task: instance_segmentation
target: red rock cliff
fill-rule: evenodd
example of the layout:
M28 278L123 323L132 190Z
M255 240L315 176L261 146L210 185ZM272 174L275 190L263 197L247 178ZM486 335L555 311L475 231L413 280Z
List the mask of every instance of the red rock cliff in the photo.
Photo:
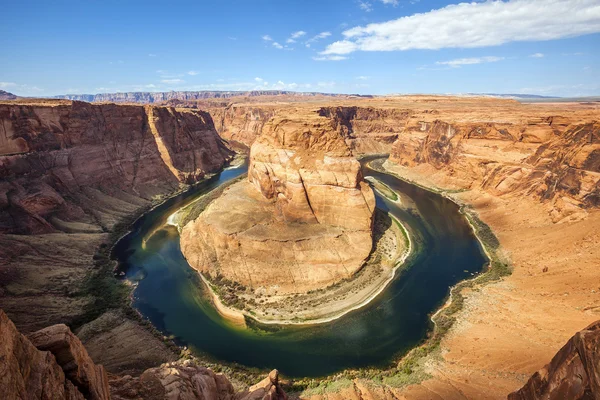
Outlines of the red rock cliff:
M112 211L130 211L158 195L173 191L182 183L193 183L208 173L220 169L231 154L216 132L210 115L206 112L159 107L105 104L93 105L84 102L62 102L21 104L5 103L0 106L0 232L23 233L42 233L73 230L95 230L90 225L110 228L115 221Z

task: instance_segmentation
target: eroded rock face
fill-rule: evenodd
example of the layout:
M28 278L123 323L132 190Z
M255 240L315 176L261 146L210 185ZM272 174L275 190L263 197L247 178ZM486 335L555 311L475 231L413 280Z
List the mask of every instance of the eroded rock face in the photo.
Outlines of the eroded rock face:
M86 399L96 400L109 399L109 395L108 378L103 366L94 364L80 340L73 334L67 326L63 324L54 325L30 334L28 338L34 346L40 350L51 352L56 357L56 361L65 374L67 379L73 383Z
M18 332L16 328L1 309L0 312L0 392L5 399L63 399L76 400L91 399L106 400L110 399L107 376L102 367L94 365L81 343L64 325L48 328L51 332L62 331L59 337L53 335L53 345L45 349L36 348L30 340ZM64 332L63 327L69 332Z
M2 399L55 400L123 400L127 399L168 400L286 400L287 396L279 384L277 369L273 370L267 378L246 390L238 392L225 375L216 373L189 360L171 362L146 370L139 377L125 376L112 376L110 382L102 366L94 364L80 340L64 325L56 325L45 328L26 337L20 333L4 312L0 309L0 395Z
M524 387L508 396L508 400L532 400L543 399L548 400L571 399L575 400L582 399L600 399L600 320L575 334L567 343L554 357L551 362L531 377Z
M264 380L244 391L238 393L226 376L222 374L218 374L207 368L199 366L190 360L186 360L166 364L146 370L140 377L123 376L111 380L112 400L141 399L164 400L176 399L181 400L287 400L287 396L280 386L278 380L278 373L275 369Z
M412 168L422 165L430 165L452 177L452 182L464 188L480 187L495 196L530 196L550 204L550 214L555 222L575 220L585 217L585 208L600 206L600 123L592 122L583 124L571 123L568 119L548 117L544 119L532 120L525 124L497 123L447 122L440 120L429 122L422 121L408 126L405 132L399 136L393 147L391 161Z
M115 222L112 214L128 213L146 203L154 196L171 192L181 184L195 182L208 172L217 171L232 154L216 133L210 115L206 112L160 107L105 104L95 105L79 102L54 102L12 103L0 104L0 232L13 233L47 233L59 231L91 232L99 230L89 225L95 225L107 230Z
M181 239L182 251L192 267L213 277L219 276L255 289L275 290L279 293L297 293L324 287L355 274L369 254L372 246L371 228L375 201L373 192L362 179L359 162L352 156L343 138L333 127L331 121L313 112L298 118L275 117L267 123L260 138L252 145L248 181L236 184L226 190L222 197L213 202L197 219L183 228Z

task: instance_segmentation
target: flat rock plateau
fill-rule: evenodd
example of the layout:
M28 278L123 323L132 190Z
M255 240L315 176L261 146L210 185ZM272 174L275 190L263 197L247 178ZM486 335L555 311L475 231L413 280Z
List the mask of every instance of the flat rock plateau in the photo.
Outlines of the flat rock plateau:
M270 225L301 223L318 226L309 219L326 215L327 229L368 234L368 199L361 200L360 212L352 213L353 226L336 226L335 213L327 212L332 190L344 192L342 206L363 197L360 177L352 172L354 156L387 152L391 157L383 166L390 172L444 194L479 216L499 240L498 253L511 264L512 275L461 290L462 307L453 314L454 323L439 344L439 351L418 362L422 378L399 381L378 381L362 377L334 385L327 391L299 394L302 398L339 399L403 398L486 399L514 398L527 399L568 388L571 381L575 398L598 398L597 333L591 324L600 318L600 107L595 102L522 104L512 100L475 97L419 96L362 98L279 95L190 100L168 99L164 104L143 105L24 99L0 100L0 306L25 335L61 322L76 328L94 363L105 365L109 375L145 382L172 380L159 372L149 381L141 373L164 362L175 362L177 356L142 324L98 292L85 289L88 276L110 264L105 251L129 217L221 167L231 157L233 144L252 148L253 159L249 179L223 194L248 200L246 206L263 213ZM210 219L198 218L193 224L211 224L211 236L225 235L239 243L249 243L271 232L247 225L252 235L243 237L240 221L218 221L218 199L205 210L215 212ZM303 277L300 290L334 281L352 270L332 276ZM68 384L46 354L38 355L53 373L65 388ZM372 250L365 247L350 257L349 269ZM291 293L298 290L290 277L278 290ZM297 168L282 168L284 157L298 161ZM312 202L310 183L323 201L315 206ZM571 369L562 365L564 360L578 360ZM236 257L235 253L226 253L223 273L227 273L227 257ZM20 344L30 356L39 350ZM305 158L302 149L320 149ZM198 252L199 260L217 255ZM3 346L8 334L2 323ZM275 231L280 241L285 231ZM587 360L596 360L591 369Z

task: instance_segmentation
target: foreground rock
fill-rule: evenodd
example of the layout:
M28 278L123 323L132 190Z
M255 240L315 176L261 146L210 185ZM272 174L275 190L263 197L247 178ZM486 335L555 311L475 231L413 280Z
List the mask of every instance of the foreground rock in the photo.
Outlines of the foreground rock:
M194 400L286 400L287 396L280 386L277 371L272 371L267 378L246 390L238 392L224 374L217 374L207 368L201 367L190 360L168 363L145 371L139 377L125 376L111 376L110 384L103 366L94 364L80 340L64 325L54 325L31 334L28 338L19 333L12 321L0 309L0 393L3 399L107 400L111 399Z
M570 399L575 400L582 399L600 399L600 321L597 321L571 338L567 343L555 356L550 363L531 377L524 387L508 396L508 400L532 400L545 399L549 400Z
M362 265L371 252L372 244L371 228L375 203L373 191L362 178L358 161L352 157L342 137L334 130L330 121L315 114L310 114L297 119L275 117L267 123L260 138L252 145L248 182L241 182L232 186L194 221L183 228L181 239L182 250L191 266L213 278L236 282L250 289L282 294L299 293L328 286L343 279L351 277Z
M80 341L63 325L57 325L32 334L33 342L18 332L16 328L1 309L0 311L0 393L7 399L83 399L106 400L110 399L107 375L102 366L97 366L92 362ZM39 348L34 345L36 341L42 346Z
M246 390L237 392L225 375L215 373L210 369L199 366L189 360L165 364L148 370L139 377L134 378L130 376L119 377L111 380L111 392L113 400L143 399L164 400L176 399L181 400L286 400L287 396L279 384L277 370L272 371L267 378Z

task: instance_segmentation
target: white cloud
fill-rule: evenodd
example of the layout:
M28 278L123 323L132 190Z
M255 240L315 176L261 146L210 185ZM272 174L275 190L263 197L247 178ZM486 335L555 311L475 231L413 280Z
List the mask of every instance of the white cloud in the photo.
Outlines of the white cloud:
M528 57L537 58L543 58L544 56L544 54L542 53L536 53L532 54Z
M299 30L301 31L299 31L293 32L290 37L292 39L297 39L307 34L305 33L307 32Z
M311 57L316 61L337 61L346 60L348 57L337 55L323 55L325 56Z
M372 4L366 1L360 1L360 0L358 1L359 7L360 9L367 12L371 12L373 10L372 5Z
M10 82L0 82L0 88L8 88L17 86L16 83Z
M358 76L354 79L361 80L368 80L371 78L368 76Z
M282 49L285 47L283 46L277 42L274 42L272 43L273 47L274 47L278 49Z
M147 88L153 88L157 87L153 84L148 84L144 86Z
M181 79L164 79L160 82L167 84L177 84L184 83L185 81Z
M190 72L189 70L187 74L191 76L194 76L199 74L199 71L197 71L191 70Z
M263 79L259 77L256 77L253 79L257 82L263 82Z
M396 6L399 4L399 0L379 0L383 3L387 5L391 5Z
M467 58L463 58L446 61L439 61L435 63L438 65L445 65L456 68L464 65L468 65L486 63L502 61L505 57L487 56L485 57Z
M265 41L273 41L273 40L270 35L263 35L262 38Z
M517 41L541 41L572 37L600 32L600 5L597 0L520 0L460 3L423 13L415 14L386 22L355 27L343 32L344 40L330 44L322 54L347 54L354 51L397 51L413 49L472 48L500 45Z
M153 53L149 53L148 56L151 57L156 57L157 55Z
M305 42L305 46L309 48L311 47L311 43L317 42L319 40L324 39L330 36L331 36L331 32L325 31L316 35L309 39Z

